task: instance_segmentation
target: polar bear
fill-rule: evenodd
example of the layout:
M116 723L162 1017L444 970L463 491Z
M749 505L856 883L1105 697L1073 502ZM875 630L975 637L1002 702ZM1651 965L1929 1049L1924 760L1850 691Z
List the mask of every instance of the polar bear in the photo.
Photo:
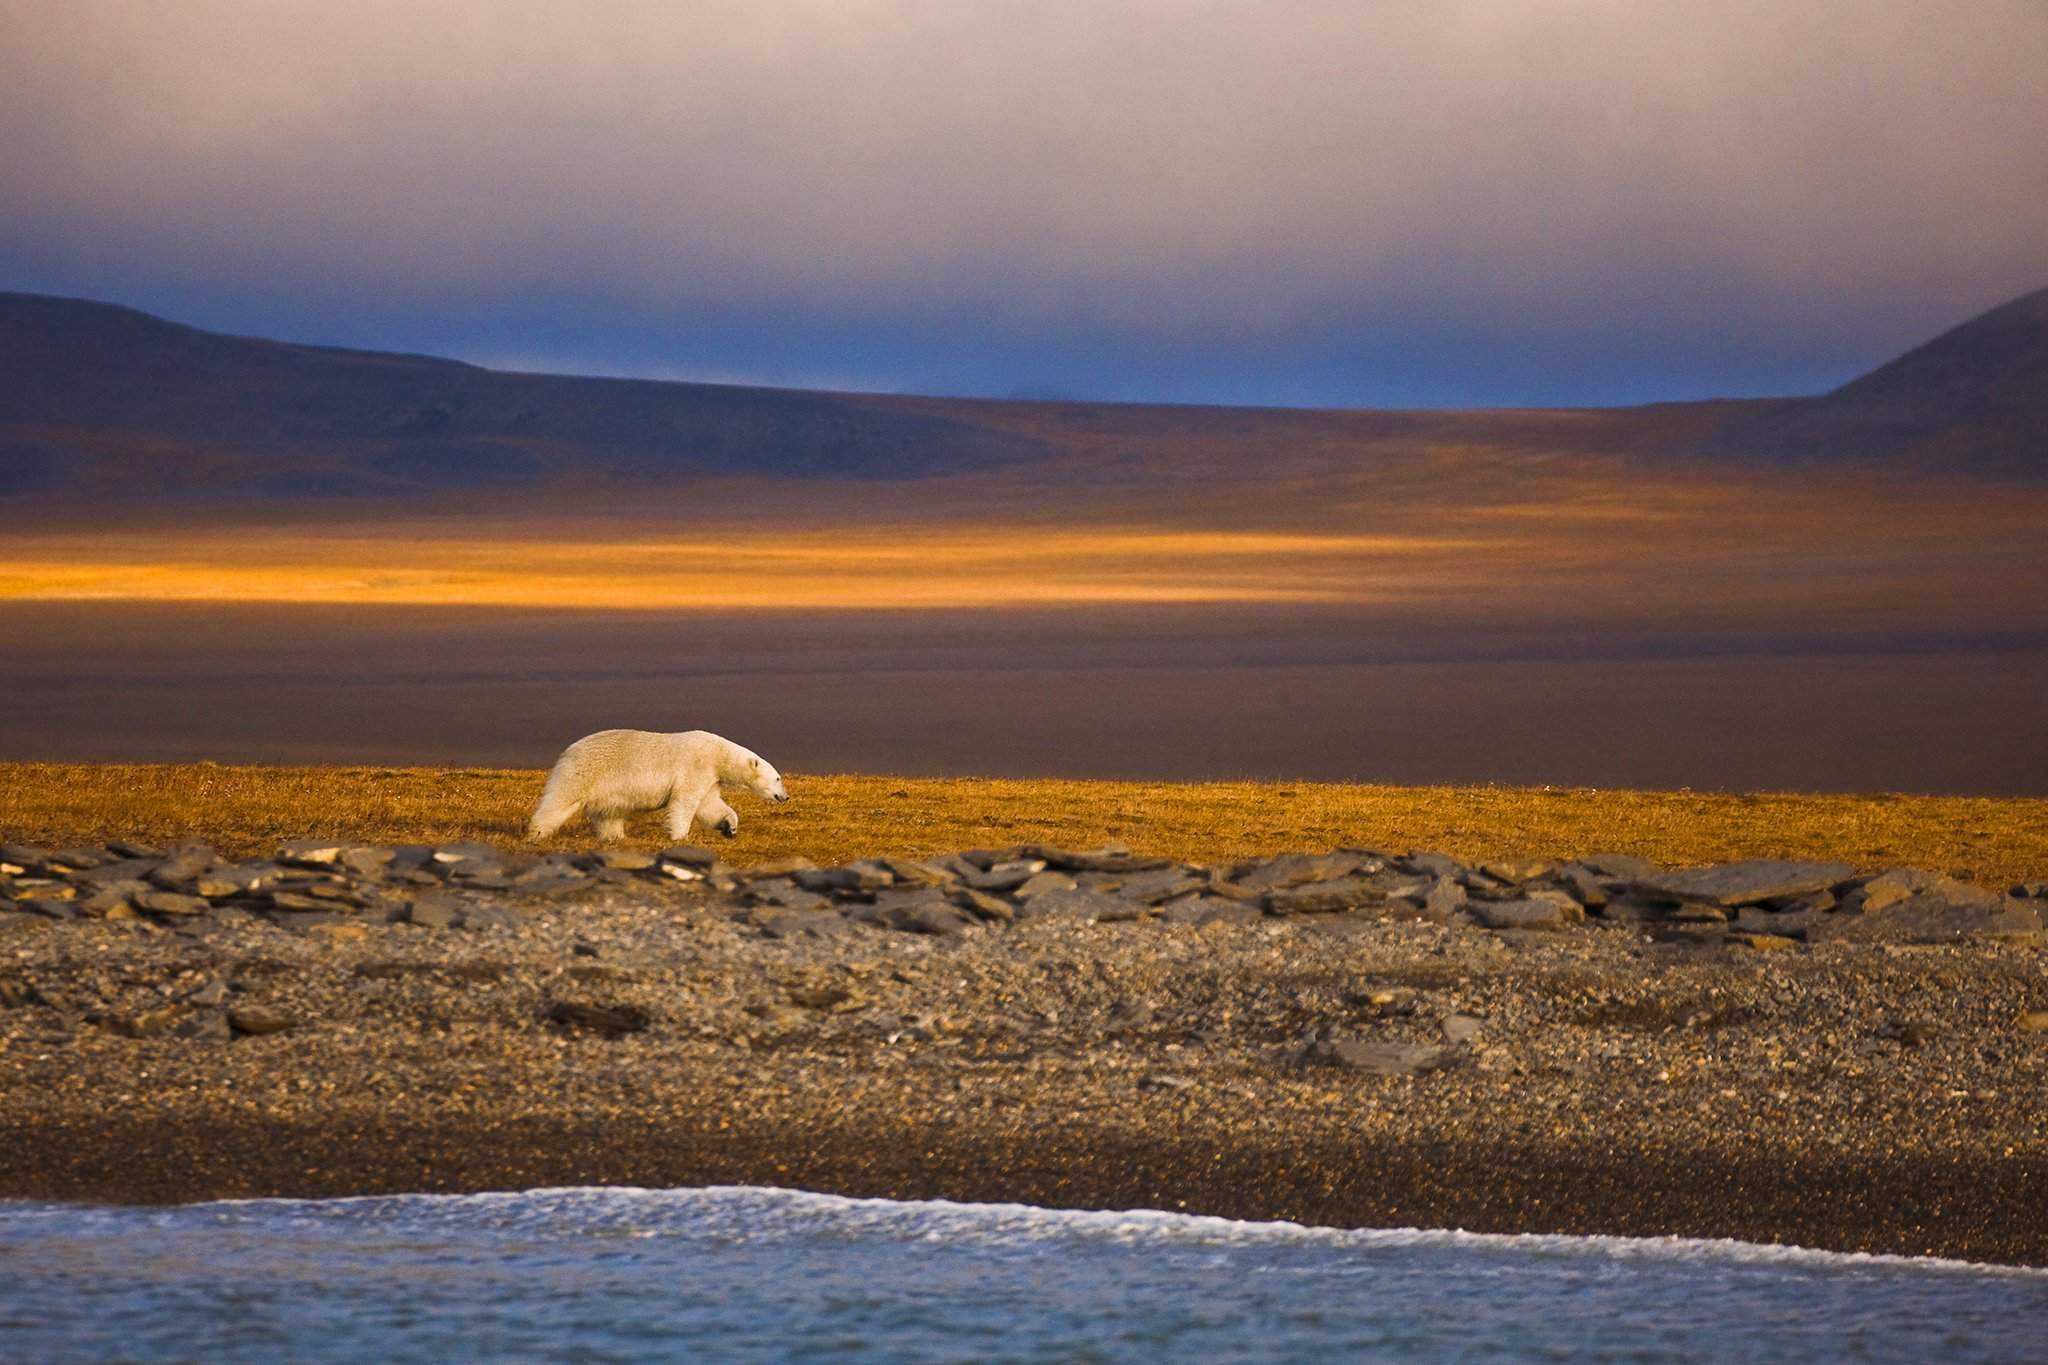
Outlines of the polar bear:
M589 818L602 842L623 838L627 815L666 806L669 837L681 841L699 820L732 837L738 830L738 816L720 795L720 784L738 784L771 801L784 802L789 796L778 770L750 750L707 731L668 733L613 728L586 736L567 746L553 767L527 829L534 839L547 838L580 813Z

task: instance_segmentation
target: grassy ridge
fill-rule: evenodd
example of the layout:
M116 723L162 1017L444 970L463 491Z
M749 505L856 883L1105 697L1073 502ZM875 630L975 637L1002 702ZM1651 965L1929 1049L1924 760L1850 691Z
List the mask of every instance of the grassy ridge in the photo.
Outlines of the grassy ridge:
M1394 850L1425 847L1463 858L1625 852L1676 865L1763 856L1826 857L1868 867L1903 864L1962 873L1992 884L2048 875L2048 801L2029 799L1362 786L1301 783L1150 783L794 775L786 807L734 795L744 827L730 844L699 832L736 863L798 853L826 864L882 852L916 855L1033 840L1086 846L1119 839L1143 850L1208 862L1287 849L1358 845ZM523 824L542 783L537 771L466 769L0 763L0 839L63 846L123 836L168 842L197 837L236 857L265 853L286 837L341 836L368 842L523 841ZM667 842L660 822L650 815L633 824L633 842L650 848ZM578 825L547 846L588 846L589 827Z

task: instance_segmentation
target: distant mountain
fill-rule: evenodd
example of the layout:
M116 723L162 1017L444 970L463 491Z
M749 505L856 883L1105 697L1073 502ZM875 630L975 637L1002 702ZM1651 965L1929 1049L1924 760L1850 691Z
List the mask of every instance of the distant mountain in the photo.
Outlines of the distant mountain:
M1346 474L1396 461L1423 472L1451 453L1478 463L1591 456L1860 462L2027 478L2048 477L2048 290L1995 309L1831 394L1808 399L1656 404L1638 408L1445 412L1300 410L904 397L511 373L435 358L275 342L206 332L108 303L0 292L0 497L32 494L49 502L455 496L640 499L709 478L904 480L968 472L1028 471L1027 488L1292 480Z
M260 496L369 495L698 474L906 477L1038 458L1038 442L924 410L916 400L739 387L506 373L435 358L273 342L206 332L107 303L0 292L0 491L93 486L107 493L240 493Z
M1717 452L1805 462L1857 461L2036 479L2048 475L2048 288L2010 301L1964 323L1834 391L1734 419L1711 436L1707 448Z

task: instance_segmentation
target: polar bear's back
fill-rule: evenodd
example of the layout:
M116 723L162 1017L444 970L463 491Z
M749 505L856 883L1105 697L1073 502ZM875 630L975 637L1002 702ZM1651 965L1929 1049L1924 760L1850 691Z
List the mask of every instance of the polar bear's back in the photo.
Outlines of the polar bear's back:
M707 778L715 776L721 740L707 731L663 733L629 729L611 729L587 735L568 746L556 763L554 776L560 778L593 810L638 810L662 804L679 778L700 771Z

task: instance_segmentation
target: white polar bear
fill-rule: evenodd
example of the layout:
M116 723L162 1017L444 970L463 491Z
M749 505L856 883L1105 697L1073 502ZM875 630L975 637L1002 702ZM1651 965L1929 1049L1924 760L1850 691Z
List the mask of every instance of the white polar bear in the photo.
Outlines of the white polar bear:
M737 834L738 816L719 794L720 783L736 784L777 803L789 798L779 771L750 750L703 730L668 734L616 728L588 735L565 748L551 771L527 829L531 838L547 838L580 812L591 820L601 841L622 839L627 815L666 806L669 836L679 841L687 837L694 822L703 821L731 837Z

